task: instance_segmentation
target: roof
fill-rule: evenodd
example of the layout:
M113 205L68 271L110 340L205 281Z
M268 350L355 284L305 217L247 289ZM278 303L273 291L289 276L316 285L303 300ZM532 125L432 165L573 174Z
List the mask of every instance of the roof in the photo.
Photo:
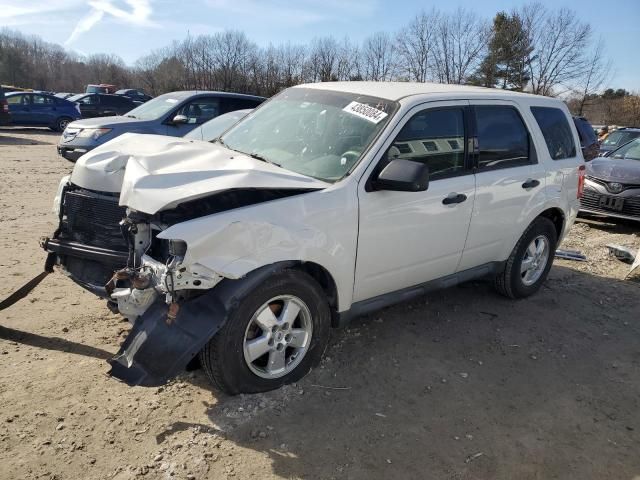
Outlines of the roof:
M238 98L254 99L259 100L264 100L267 98L258 96L238 93L228 92L215 91L197 90L193 90L189 91L177 91L165 93L164 95L170 95L176 98L183 99L191 96L212 95L223 97Z
M367 95L397 101L409 96L429 94L454 94L458 96L490 96L494 98L513 98L513 96L535 98L546 98L541 96L505 90L463 85L451 84L406 82L385 82L363 81L347 81L343 82L324 82L299 85L293 88L310 88Z

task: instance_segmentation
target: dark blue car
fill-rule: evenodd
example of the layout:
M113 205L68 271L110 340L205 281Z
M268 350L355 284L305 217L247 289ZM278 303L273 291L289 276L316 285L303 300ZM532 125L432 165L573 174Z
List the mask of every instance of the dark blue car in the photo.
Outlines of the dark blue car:
M45 126L55 131L63 131L70 122L81 118L80 110L77 104L48 94L24 92L14 92L5 94L11 116L11 121L12 125L23 126Z

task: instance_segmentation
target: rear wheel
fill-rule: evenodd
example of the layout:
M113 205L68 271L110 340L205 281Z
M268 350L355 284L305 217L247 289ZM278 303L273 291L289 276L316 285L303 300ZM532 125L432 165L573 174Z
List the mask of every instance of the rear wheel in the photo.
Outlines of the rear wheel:
M535 293L546 279L552 265L555 253L557 241L557 233L554 225L548 218L538 217L529 226L518 241L506 263L504 270L496 275L495 282L496 290L503 295L512 298L523 298Z
M65 130L67 126L72 120L70 117L62 117L57 119L55 124L51 129L58 132L61 132Z
M330 323L330 312L325 294L314 279L305 273L297 270L285 270L273 276L238 302L238 307L231 313L227 322L205 347L200 354L201 361L209 377L216 386L230 394L263 392L274 389L303 377L319 362L328 342Z

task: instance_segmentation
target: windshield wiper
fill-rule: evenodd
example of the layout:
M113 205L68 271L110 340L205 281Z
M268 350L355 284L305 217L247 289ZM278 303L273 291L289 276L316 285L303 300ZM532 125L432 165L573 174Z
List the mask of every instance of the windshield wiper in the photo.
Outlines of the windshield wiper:
M138 118L134 115L130 115L128 114L124 116L126 117L133 118L133 119L137 119Z
M280 167L281 167L281 165L268 159L267 158L256 153L246 153L246 155L250 156L250 157L264 162L270 164Z

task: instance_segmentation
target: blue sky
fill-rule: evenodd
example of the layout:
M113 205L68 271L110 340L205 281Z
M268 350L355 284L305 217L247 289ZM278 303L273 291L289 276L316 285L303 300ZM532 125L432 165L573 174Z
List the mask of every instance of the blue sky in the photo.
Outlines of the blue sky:
M193 35L213 33L227 29L243 30L259 46L290 41L304 43L316 37L331 34L340 38L347 36L356 42L377 31L397 31L409 22L415 13L435 7L443 11L452 11L461 6L472 10L489 20L498 10L509 10L525 2L501 0L452 0L445 2L431 2L412 0L135 0L0 0L0 24L27 34L37 34L48 41L63 44L69 49L88 54L101 52L118 54L129 63L155 49L184 38L188 31ZM550 8L568 7L576 11L580 19L591 24L596 35L603 37L615 71L610 83L613 88L624 88L640 91L640 63L636 49L640 46L640 0L619 0L612 2L589 0L545 0L538 2Z

